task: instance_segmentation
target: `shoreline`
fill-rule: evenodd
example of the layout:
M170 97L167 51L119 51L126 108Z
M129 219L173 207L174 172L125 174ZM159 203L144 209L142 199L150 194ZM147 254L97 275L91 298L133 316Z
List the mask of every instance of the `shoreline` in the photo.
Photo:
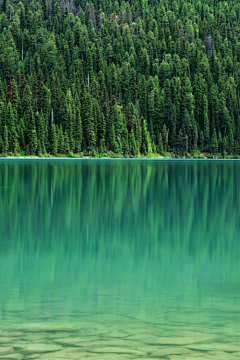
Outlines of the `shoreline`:
M0 156L0 160L240 160L240 156L236 155L236 156L231 155L231 156L222 157L212 156L195 156L197 157L191 156L184 157L178 156L154 156L132 157L109 157L103 156L105 157L98 156L100 157L86 156L50 156L52 155L46 156L38 156L32 155L34 156Z
M124 160L187 160L221 160L228 159L235 160L240 159L240 154L229 154L225 152L212 154L214 153L197 150L190 153L177 153L173 151L165 151L162 155L158 153L140 154L140 153L135 156L131 155L125 155L114 153L110 151L105 153L84 154L83 152L77 153L70 152L65 154L58 153L55 155L48 153L36 155L27 155L23 152L13 154L12 152L4 153L0 153L0 159L48 159L52 160L81 159L85 160L90 159L94 160L98 159L105 160L115 159Z

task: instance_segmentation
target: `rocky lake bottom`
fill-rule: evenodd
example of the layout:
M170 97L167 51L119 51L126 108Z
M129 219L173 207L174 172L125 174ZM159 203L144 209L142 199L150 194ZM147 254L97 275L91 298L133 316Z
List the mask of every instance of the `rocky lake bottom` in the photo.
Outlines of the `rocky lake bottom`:
M0 360L5 360L9 359L16 360L39 359L67 360L90 359L106 360L137 359L164 359L168 360L199 359L227 360L240 358L239 332L233 329L231 322L220 327L215 322L215 328L208 328L205 323L190 326L183 323L173 322L166 323L162 320L162 327L160 321L143 323L130 315L128 316L116 316L112 319L105 316L103 322L95 322L93 318L81 324L81 321L62 324L57 322L47 323L42 322L36 323L26 323L16 324L7 329L1 326L0 335Z

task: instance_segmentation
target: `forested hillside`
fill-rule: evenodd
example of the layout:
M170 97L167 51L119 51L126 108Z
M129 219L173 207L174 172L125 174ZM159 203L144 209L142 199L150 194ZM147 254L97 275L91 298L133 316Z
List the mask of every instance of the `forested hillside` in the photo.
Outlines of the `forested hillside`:
M61 0L2 0L0 6L0 153L28 154L77 154L98 156L108 153L120 156L136 156L140 154L158 153L163 154L168 150L182 155L200 150L214 154L240 154L240 120L239 116L240 80L240 5L238 0L227 1L213 0L139 0L125 1L95 0L91 2L80 0L65 2Z

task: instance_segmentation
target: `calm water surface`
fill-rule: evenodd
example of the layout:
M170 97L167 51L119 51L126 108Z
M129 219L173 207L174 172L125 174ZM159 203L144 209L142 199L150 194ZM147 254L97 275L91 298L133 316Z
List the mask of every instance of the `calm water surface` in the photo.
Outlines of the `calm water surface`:
M240 359L240 162L234 161L68 160L0 160L0 359L113 359L215 359Z

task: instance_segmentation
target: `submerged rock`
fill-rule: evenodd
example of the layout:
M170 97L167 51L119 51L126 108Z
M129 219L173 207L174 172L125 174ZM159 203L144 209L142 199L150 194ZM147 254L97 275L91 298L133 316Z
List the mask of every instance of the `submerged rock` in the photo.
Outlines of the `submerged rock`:
M104 335L104 337L107 336L107 337L112 338L127 338L125 337L129 336L129 334L125 332L119 331L112 331L110 332L106 335Z
M55 352L53 353L49 353L41 355L39 359L44 360L59 360L57 359L65 360L63 359L72 360L78 360L83 358L87 356L87 354L88 353L79 351L77 352L71 352L62 350L62 351Z
M13 338L11 337L6 337L2 336L4 337L0 337L0 347L1 345L1 344L10 343L14 342L13 341Z
M216 350L220 350L226 352L240 352L240 346L234 345L236 344L224 343L209 343L207 344L194 344L186 346L188 349L195 350L204 351L208 351L212 350L212 351Z
M110 346L111 347L105 347L97 348L89 350L89 352L103 354L101 355L106 354L112 353L119 354L133 354L142 356L147 354L146 353L141 351L130 348Z
M59 344L65 346L76 347L80 347L84 346L85 343L89 343L89 339L86 339L79 337L72 338L70 337L68 338L63 338L55 340L54 343Z
M70 332L55 332L51 333L47 333L46 335L46 338L52 340L53 338L53 340L61 338L68 338L72 335L71 334Z
M61 346L45 344L28 344L28 345L21 347L23 348L15 347L14 345L14 349L18 350L18 352L24 355L32 354L37 353L43 353L54 352L62 349L62 347Z
M19 324L15 326L15 329L18 330L26 332L33 332L31 333L38 332L62 332L78 330L77 329L75 325L76 324L62 324L56 323L50 324L52 323L39 322L41 323L27 323Z
M117 354L98 354L94 356L92 355L87 354L85 355L87 356L79 358L82 360L86 359L87 360L119 360L128 359L132 359L132 357L127 356L129 355ZM147 358L144 358L144 360L147 360ZM71 358L67 359L70 360L71 360ZM134 359L136 359L135 356Z
M166 346L159 348L161 347L152 347L152 346L148 348L148 352L153 356L159 357L173 355L180 355L180 356L192 353L192 351L183 347L177 346L171 346L173 347ZM138 349L142 351L146 349L140 346Z
M20 354L12 354L8 355L3 355L5 356L0 355L0 360L22 360L24 356Z
M3 346L2 348L0 345L0 356L2 356L4 354L8 354L12 352L13 351L12 347L7 347Z
M151 338L151 337L144 340L144 339L145 338L141 339L144 343L149 344L168 345L182 345L195 344L205 342L211 340L212 340L216 337L214 335L212 336L207 336L204 335L200 336L192 336L186 337L188 336L180 337L155 337Z

